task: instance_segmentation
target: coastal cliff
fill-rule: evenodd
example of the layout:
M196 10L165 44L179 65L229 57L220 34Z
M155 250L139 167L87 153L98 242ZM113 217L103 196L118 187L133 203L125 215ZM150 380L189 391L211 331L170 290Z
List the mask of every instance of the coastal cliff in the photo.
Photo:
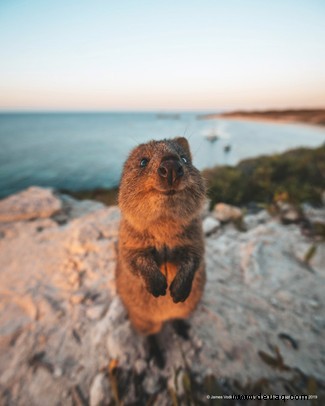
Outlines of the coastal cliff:
M120 215L118 208L91 201L79 201L51 190L34 187L0 201L0 403L4 405L92 405L148 403L162 405L192 403L205 404L208 395L263 394L317 394L319 402L325 391L324 295L325 281L325 260L324 241L312 232L306 233L296 217L287 225L264 210L253 213L247 213L227 205L219 205L211 212L206 210L203 223L206 239L207 284L202 302L190 319L189 339L180 338L167 323L158 338L166 359L166 366L160 370L149 356L146 340L133 330L115 288L116 247ZM304 217L311 224L325 224L325 210L304 205Z

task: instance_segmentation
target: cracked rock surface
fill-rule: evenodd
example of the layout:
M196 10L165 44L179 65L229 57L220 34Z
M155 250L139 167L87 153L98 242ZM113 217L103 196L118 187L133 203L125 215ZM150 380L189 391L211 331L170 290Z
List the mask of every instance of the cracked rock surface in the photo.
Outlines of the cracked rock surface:
M189 339L180 338L170 324L166 324L157 339L165 360L165 365L161 370L150 355L147 340L134 332L115 289L116 247L120 214L117 207L107 207L97 202L81 202L46 189L31 188L22 193L0 201L0 214L6 212L0 223L0 405L70 405L145 404L149 402L160 405L181 404L206 404L208 395L225 394L304 394L314 390L320 400L325 391L325 311L325 263L324 242L303 234L298 224L284 226L264 212L246 217L247 232L238 231L231 223L221 226L214 219L205 220L207 230L206 245L207 282L203 300L189 320ZM309 210L320 222L324 218L324 209ZM305 259L312 246L313 255ZM14 209L10 215L10 203Z

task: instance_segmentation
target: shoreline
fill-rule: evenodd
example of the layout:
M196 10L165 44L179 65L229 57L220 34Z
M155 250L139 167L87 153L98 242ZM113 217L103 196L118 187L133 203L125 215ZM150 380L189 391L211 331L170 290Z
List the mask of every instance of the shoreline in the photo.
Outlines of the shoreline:
M236 111L225 113L221 113L209 114L198 116L198 119L205 120L223 118L232 120L251 121L275 123L292 124L301 124L321 127L325 127L325 109L311 109L309 110L276 110L254 111Z
M310 127L310 126L324 129L325 125L325 124L318 124L307 122L295 120L284 119L278 118L280 119L275 119L264 117L259 117L253 116L249 117L243 116L235 116L229 117L217 116L219 117L209 118L204 120L210 120L218 118L224 118L228 120L235 121L249 122L253 122L269 124L286 124L299 125L306 126Z

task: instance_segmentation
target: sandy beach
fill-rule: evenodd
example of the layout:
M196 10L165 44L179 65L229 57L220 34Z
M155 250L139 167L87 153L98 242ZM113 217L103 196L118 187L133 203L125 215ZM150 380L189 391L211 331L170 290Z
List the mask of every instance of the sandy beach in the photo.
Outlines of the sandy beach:
M203 119L209 119L224 118L238 120L260 121L288 123L299 123L325 126L325 109L290 109L288 110L276 110L254 111L236 111L223 113L202 115L198 118Z

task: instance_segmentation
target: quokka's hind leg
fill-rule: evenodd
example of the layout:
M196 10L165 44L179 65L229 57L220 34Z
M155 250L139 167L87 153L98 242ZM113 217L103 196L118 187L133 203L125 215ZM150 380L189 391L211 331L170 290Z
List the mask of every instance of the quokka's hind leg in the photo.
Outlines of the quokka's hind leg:
M154 360L159 369L163 369L166 363L165 354L164 350L160 346L157 338L157 334L152 334L147 337L148 346L149 358Z
M186 340L187 340L191 337L189 335L190 325L186 320L182 319L176 319L172 321L172 325L176 333L181 337Z
M163 322L156 322L138 317L134 315L130 315L130 319L133 326L139 333L147 336L148 354L149 359L153 359L158 368L163 369L165 365L165 359L163 350L160 347L157 338L157 333L161 330Z

